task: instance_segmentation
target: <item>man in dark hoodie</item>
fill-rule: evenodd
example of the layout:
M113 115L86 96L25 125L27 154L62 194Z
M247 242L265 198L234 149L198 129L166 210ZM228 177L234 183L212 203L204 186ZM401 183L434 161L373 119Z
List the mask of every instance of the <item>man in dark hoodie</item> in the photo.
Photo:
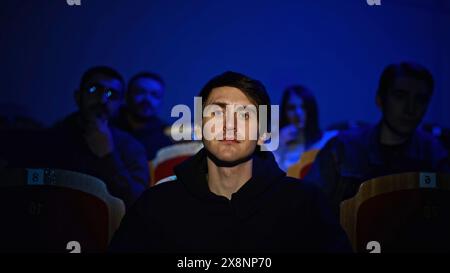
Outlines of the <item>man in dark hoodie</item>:
M210 80L200 93L205 111L211 114L203 118L203 141L205 148L195 155L175 168L176 178L147 190L125 216L109 247L114 252L251 252L332 252L349 251L350 247L345 234L328 208L320 191L295 179L286 177L284 172L280 170L271 152L261 152L264 136L260 134L253 140L250 136L251 121L249 112L241 107L270 105L270 99L262 83L236 72L226 72ZM205 129L210 121L221 121L222 126L215 127L212 131L212 138L207 136Z

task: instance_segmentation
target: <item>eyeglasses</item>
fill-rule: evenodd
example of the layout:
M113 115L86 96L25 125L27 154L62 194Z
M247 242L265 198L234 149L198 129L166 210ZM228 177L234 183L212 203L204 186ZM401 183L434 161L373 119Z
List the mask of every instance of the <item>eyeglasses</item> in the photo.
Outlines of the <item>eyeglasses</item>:
M101 97L106 96L107 99L112 100L116 100L120 99L121 96L119 91L112 88L108 88L98 84L94 85L93 85L86 88L86 93L90 96L97 96Z

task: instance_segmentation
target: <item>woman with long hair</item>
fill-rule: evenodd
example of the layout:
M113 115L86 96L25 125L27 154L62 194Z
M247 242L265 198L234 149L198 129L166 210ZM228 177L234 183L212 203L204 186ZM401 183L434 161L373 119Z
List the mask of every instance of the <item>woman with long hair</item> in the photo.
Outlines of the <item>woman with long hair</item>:
M303 152L315 147L319 147L336 133L326 134L326 139L319 126L319 118L318 107L314 95L305 87L301 85L294 85L285 89L282 98L280 109L280 143L279 147L274 153L276 159L280 167L285 171L292 165L299 160Z

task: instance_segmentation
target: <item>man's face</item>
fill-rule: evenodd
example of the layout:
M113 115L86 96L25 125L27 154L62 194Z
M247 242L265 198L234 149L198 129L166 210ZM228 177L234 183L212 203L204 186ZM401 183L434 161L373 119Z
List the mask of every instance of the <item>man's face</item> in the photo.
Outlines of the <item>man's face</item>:
M401 77L396 79L392 87L388 89L386 98L382 103L382 109L384 118L394 130L403 135L409 135L414 132L424 116L427 110L431 96L431 92L424 81L406 77Z
M226 162L233 162L247 157L254 152L257 144L257 135L252 136L251 131L257 127L256 108L255 104L251 102L243 92L236 88L232 87L220 87L213 89L205 103L205 110L209 107L213 106L218 109L212 112L210 117L203 117L203 122L204 130L203 141L205 148L217 158ZM205 130L207 123L213 124L217 121L221 121L222 128L213 128L212 132L213 138L205 137ZM242 106L247 107L247 111L255 110L255 113L246 113L246 110L242 111Z
M139 78L131 85L128 91L129 98L128 103L130 110L137 116L143 118L148 118L156 115L158 109L162 101L163 96L164 92L164 88L161 83L153 79L147 78Z
M120 80L108 77L100 74L93 77L79 90L79 100L78 102L80 110L83 116L88 119L96 118L109 119L116 115L123 99L123 86Z

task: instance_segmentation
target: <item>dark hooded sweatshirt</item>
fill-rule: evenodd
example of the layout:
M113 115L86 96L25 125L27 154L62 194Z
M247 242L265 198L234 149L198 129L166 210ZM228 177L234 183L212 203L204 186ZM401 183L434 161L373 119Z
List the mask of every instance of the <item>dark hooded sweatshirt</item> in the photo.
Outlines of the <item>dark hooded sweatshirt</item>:
M110 245L110 251L115 252L208 253L215 252L227 253L264 252L333 252L350 251L348 239L329 209L320 191L313 186L305 184L298 180L288 177L279 169L271 152L256 152L253 158L253 176L237 192L233 194L231 200L213 193L209 189L206 177L207 171L206 152L204 149L175 168L176 180L160 184L147 190L125 216Z

